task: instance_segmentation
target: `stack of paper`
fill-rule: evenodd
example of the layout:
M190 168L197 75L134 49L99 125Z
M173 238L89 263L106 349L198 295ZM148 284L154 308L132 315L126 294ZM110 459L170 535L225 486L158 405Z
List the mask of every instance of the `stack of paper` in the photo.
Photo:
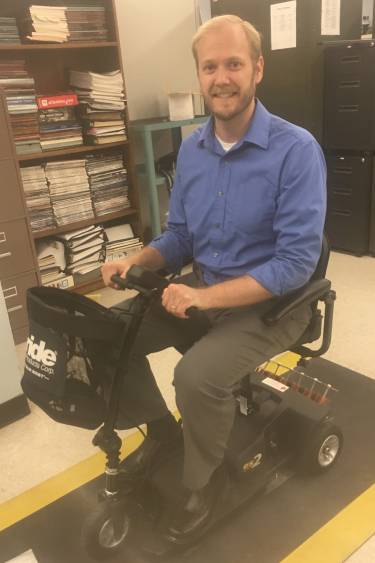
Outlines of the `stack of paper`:
M126 140L127 138L123 114L125 107L125 100L123 78L120 70L101 74L87 71L85 72L70 70L70 84L74 89L83 108L80 113L85 117L85 135L86 141L90 144L101 144ZM96 113L94 117L90 116L90 112Z
M68 41L69 33L65 7L61 6L30 5L26 10L26 12L23 24L24 38L31 41L52 42L62 43Z
M20 43L20 38L16 22L16 18L12 17L0 17L0 43Z
M38 118L38 110L35 97L35 84L34 80L28 73L26 69L24 60L16 59L10 59L0 62L0 87L4 88L15 143L17 152L21 154L40 151Z
M36 249L38 262L41 275L42 284L44 285L54 281L65 277L64 271L66 267L64 244L54 239L46 239L44 240L36 241Z
M112 155L106 155L91 155L87 157L87 162L86 166L89 179L90 187L94 209L97 216L101 216L113 212L119 211L130 206L128 195L127 171L123 163L122 154Z
M72 223L94 217L91 199L89 182L85 166L85 159L72 160L51 162L47 163L45 169L50 192L53 209L56 220L58 226Z
M123 224L110 227L105 227L105 232L107 240L106 245L106 261L120 260L138 252L142 249L143 245L138 237L135 237L132 228L130 224Z
M73 274L86 274L99 268L104 261L105 253L105 237L103 227L99 226L92 226L65 234L58 237L65 247L66 265L66 272Z
M22 178L23 187L25 195L26 203L28 209L30 221L32 231L37 231L54 227L55 224L48 185L43 166L38 164L37 166L25 167L20 169Z

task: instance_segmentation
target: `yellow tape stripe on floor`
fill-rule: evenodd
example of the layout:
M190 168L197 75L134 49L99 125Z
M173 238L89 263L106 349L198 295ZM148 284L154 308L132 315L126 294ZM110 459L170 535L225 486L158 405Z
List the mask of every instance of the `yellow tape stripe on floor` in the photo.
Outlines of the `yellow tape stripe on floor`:
M373 485L340 512L330 521L320 529L280 563L342 563L346 559L375 533L375 485Z
M105 456L101 451L87 459L80 462L57 475L0 505L0 532L65 495L77 489L91 480L103 474L105 465ZM140 444L142 437L141 432L136 432L127 436L123 441L122 456L128 455Z

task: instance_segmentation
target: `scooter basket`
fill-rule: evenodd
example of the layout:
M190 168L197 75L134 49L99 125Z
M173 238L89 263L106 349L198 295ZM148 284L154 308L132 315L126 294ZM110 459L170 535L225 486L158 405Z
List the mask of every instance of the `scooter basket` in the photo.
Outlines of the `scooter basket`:
M111 311L83 296L52 287L34 287L27 290L27 305L30 328L30 333L27 343L24 374L21 383L25 395L57 422L89 429L96 429L104 420L106 409L106 399L119 358L126 323Z

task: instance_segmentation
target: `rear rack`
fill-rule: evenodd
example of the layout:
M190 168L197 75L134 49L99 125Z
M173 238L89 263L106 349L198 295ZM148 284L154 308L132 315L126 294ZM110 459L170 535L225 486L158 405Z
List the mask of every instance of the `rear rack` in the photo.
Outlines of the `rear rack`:
M256 369L257 372L278 381L315 402L321 405L331 403L333 398L338 391L335 387L328 383L323 382L317 378L312 377L308 375L299 367L291 368L273 360L269 360Z

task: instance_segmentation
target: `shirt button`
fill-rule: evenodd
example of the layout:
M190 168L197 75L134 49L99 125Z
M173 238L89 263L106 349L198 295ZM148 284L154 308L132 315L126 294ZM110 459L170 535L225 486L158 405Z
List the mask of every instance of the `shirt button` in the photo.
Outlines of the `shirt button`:
M216 223L215 225L214 223L214 227L218 229L219 227L220 229L220 223Z
M220 191L218 192L218 196L220 196L220 197L224 195L224 192Z
M219 253L218 252L214 252L213 255L214 259L215 258L219 256Z

